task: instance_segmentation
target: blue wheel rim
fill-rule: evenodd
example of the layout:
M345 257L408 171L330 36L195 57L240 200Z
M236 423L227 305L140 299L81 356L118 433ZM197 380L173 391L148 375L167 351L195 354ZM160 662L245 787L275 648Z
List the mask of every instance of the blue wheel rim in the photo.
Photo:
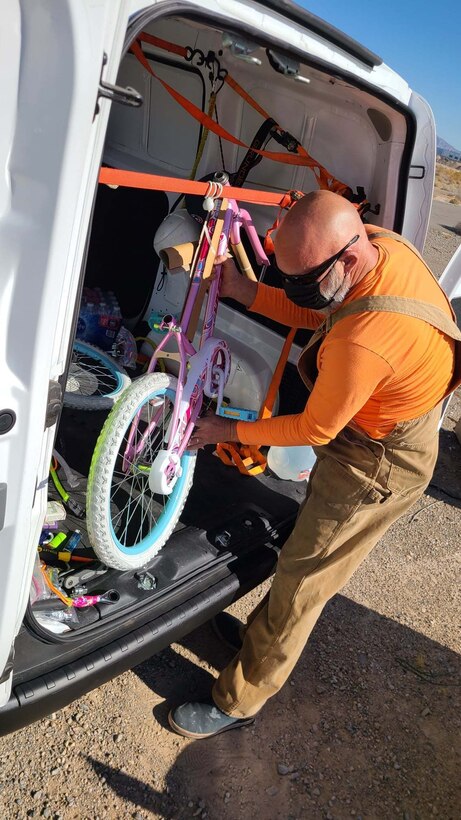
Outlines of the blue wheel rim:
M111 360L109 356L99 354L99 351L87 345L83 342L75 340L73 347L80 355L85 355L97 361L101 362L104 367L110 374L115 383L115 387L108 392L100 395L109 398L115 396L121 391L124 381L120 372L116 365Z
M189 474L190 467L195 458L186 450L181 459L182 474L177 480L172 492L168 497L164 510L160 515L158 521L150 531L138 544L131 546L126 546L120 542L114 529L111 514L111 496L109 499L107 512L112 540L119 551L125 555L136 556L148 551L152 546L154 542L161 539L170 524L182 495L183 490ZM127 429L138 411L147 401L160 395L165 395L173 402L176 394L173 390L167 388L154 391L139 404L133 412L130 420L125 429Z

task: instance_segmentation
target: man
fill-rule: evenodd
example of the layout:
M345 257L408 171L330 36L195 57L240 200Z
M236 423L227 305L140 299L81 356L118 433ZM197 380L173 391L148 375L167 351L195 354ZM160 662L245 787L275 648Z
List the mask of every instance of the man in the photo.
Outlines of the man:
M275 252L284 290L253 282L240 276L231 260L224 260L223 295L236 299L251 309L293 327L319 329L299 359L299 372L312 391L303 413L252 422L233 422L214 416L200 419L190 446L199 447L220 441L261 442L267 445L314 445L317 458L293 532L281 550L270 592L249 617L241 641L230 616L220 615L220 631L239 651L218 677L209 702L184 704L170 712L170 725L187 737L205 737L250 723L268 699L286 682L327 600L337 593L391 524L419 498L430 481L437 456L441 399L450 392L454 370L455 338L460 338L447 298L415 249L396 235L363 224L353 204L329 190L305 195L288 213L276 234Z

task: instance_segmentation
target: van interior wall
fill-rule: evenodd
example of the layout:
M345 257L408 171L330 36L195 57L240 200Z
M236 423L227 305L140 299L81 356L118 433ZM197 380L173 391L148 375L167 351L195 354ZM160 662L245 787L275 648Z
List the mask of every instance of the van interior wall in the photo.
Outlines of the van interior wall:
M301 66L300 73L310 81L306 84L275 72L261 46L252 54L261 64L248 63L232 55L231 50L223 47L223 33L194 21L168 18L145 27L147 32L175 44L200 50L206 56L211 50L217 55L223 68L285 129L294 135L312 156L337 178L353 188L363 187L373 207L379 202L379 215L368 214L368 220L393 228L397 194L397 183L406 133L404 117L371 93L358 89L341 79L308 66ZM153 76L128 52L121 63L118 81L121 86L132 86L142 93L145 103L138 109L112 105L103 161L112 166L146 172L189 178L194 164L201 135L201 125L173 99ZM99 193L87 273L88 283L103 278L102 288L108 282L119 298L123 313L133 325L145 307L159 266L151 245L155 230L177 198L174 194L164 195L136 190ZM143 47L155 72L199 108L207 110L210 88L207 67L144 42ZM264 159L249 172L245 186L283 192L291 189L307 191L316 189L317 183L311 169ZM216 107L219 124L249 145L262 123L262 117L225 83L218 93ZM237 169L247 151L209 132L195 178L200 178L223 167L231 173ZM276 209L259 206L249 207L259 233L263 234L274 221ZM282 147L272 139L267 146L267 150L284 151ZM179 300L185 295L178 282ZM148 307L155 309L155 298Z

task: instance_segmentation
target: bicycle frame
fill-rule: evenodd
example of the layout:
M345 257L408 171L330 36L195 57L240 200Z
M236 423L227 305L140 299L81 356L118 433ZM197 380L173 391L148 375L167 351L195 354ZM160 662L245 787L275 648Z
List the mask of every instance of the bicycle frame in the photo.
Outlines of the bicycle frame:
M171 340L175 342L179 356L179 365L178 385L172 415L165 438L166 448L158 453L151 468L149 480L151 492L171 493L176 479L181 475L180 460L187 446L202 406L204 394L211 398L217 397L217 415L221 406L224 388L230 372L231 358L227 342L213 336L218 306L221 280L221 265L216 266L208 292L204 318L199 345L197 350L187 336L198 297L200 293L204 274L210 253L214 253L213 242L217 223L224 209L224 221L217 245L217 256L225 255L229 245L240 245L241 226L245 229L254 251L258 264L266 266L269 262L247 210L241 210L234 199L216 198L204 224L192 266L191 281L179 322L172 316L165 316L157 328L167 332L149 361L148 373L152 373L162 352ZM133 420L125 450L122 469L127 472L134 460L143 450L162 413L163 405L152 419L141 437L137 441L136 434L139 421L139 412Z

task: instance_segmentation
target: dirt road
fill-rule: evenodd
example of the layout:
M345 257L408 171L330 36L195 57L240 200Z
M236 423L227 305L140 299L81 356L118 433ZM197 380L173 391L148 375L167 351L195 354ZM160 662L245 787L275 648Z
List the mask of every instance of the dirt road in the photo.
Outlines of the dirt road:
M329 603L288 685L265 707L254 726L197 743L184 740L168 731L166 717L170 703L208 695L211 677L230 659L207 625L141 666L98 689L55 715L0 741L1 779L0 816L8 820L36 817L73 820L165 818L223 820L281 820L363 818L415 820L460 818L459 754L460 704L459 580L461 517L461 447L451 429L461 413L459 396L451 404L441 436L441 453L433 482L419 504L393 527L340 595ZM426 244L426 258L439 274L461 239L455 232L434 223ZM232 608L242 619L264 592L261 587Z
M434 199L432 206L431 219L431 223L432 227L444 228L448 230L455 228L460 223L461 217L461 207L447 202Z

